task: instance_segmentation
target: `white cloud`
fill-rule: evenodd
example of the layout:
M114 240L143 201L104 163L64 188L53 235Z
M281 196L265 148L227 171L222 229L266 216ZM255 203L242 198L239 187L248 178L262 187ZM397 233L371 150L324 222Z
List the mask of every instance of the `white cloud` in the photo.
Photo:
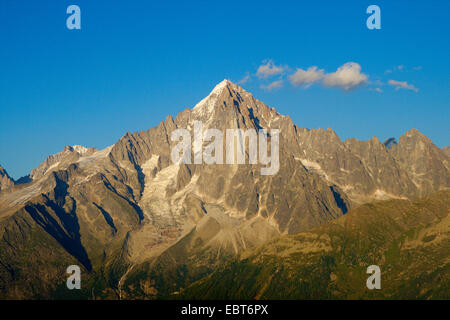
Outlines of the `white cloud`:
M288 76L289 82L294 86L301 86L306 89L313 85L315 83L320 83L327 87L336 87L346 91L351 90L365 84L369 84L368 75L361 72L361 66L355 62L347 62L338 68L335 72L327 73L322 69L317 66L311 66L305 69L297 68L296 71ZM284 67L275 65L272 60L269 60L257 68L256 76L261 79L265 79L275 75L280 75L280 79L267 85L262 84L260 87L266 90L274 90L282 87L286 72L288 72L292 69L286 66ZM244 83L250 78L250 74L240 81ZM380 86L384 84L379 80L375 85Z
M361 72L361 67L358 63L352 62L348 62L338 68L336 72L327 74L324 76L323 83L325 86L332 87L337 87L343 90L347 91L355 88L367 82L368 76L362 73Z
M417 66L412 68L415 70L416 71L422 70L422 66Z
M410 90L417 92L420 90L414 86L415 85L409 84L405 81L403 81L389 80L388 83L396 88L394 89L397 90L403 89Z
M272 60L268 60L266 64L261 65L258 69L256 75L261 78L268 78L268 77L280 74L284 71L284 68L280 66L276 66L273 62Z
M375 92L381 93L384 91L382 89L377 87L378 88L372 88L368 90L372 91L376 91Z
M238 85L247 83L250 79L250 75L248 74L246 74L242 79L237 82Z
M273 82L268 85L261 85L260 87L265 90L270 91L281 88L283 85L283 80L278 80Z
M387 74L394 73L392 72L399 71L406 71L407 68L403 65L397 65L399 66L395 66L391 69L386 70L384 73ZM416 70L415 68L412 69Z
M313 66L311 67L310 67L306 70L300 69L302 68L297 68L297 71L289 77L290 82L295 86L299 86L303 85L306 89L314 83L320 81L324 76L324 70L322 69L318 70L317 66Z

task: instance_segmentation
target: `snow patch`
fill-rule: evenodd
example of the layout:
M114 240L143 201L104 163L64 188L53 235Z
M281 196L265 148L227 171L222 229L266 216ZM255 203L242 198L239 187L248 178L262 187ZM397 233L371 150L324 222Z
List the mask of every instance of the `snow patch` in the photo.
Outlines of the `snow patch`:
M217 101L218 97L223 90L230 82L226 79L221 82L215 86L215 88L211 91L209 95L196 104L193 109L194 113L201 115L208 114L212 112Z
M80 145L75 145L71 146L72 149L78 153L82 155L86 154L88 150L89 149L85 147Z
M380 200L397 199L407 199L406 197L402 197L400 196L394 195L381 189L377 189L374 193L373 195L375 199Z
M88 156L83 156L79 158L77 162L85 164L90 163L103 158L107 157L107 156L110 152L113 146L113 145L110 146L102 150L94 152L94 153Z
M328 176L325 172L321 167L319 163L306 159L296 157L295 160L301 161L301 162L307 169L316 173L320 176L324 178L329 181L331 181Z

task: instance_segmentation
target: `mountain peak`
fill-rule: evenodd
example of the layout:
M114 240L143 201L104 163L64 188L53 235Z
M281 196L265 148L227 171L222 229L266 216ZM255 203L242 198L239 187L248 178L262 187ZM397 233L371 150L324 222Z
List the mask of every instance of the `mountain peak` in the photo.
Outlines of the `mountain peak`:
M67 151L72 152L76 152L82 155L88 152L88 148L85 147L80 145L71 145L73 146L68 145L64 147L63 152Z
M404 140L406 138L413 139L414 141L418 140L431 144L433 143L430 139L423 134L417 129L416 128L412 128L403 135L400 139L400 140Z
M218 100L218 99L223 93L227 89L231 91L242 93L247 92L243 88L227 79L224 80L217 84L211 92L207 96L194 106L193 111L198 112L204 113L205 112L210 113L214 108L214 106Z
M14 180L10 177L5 169L1 166L0 167L0 191L4 190L9 189L14 186Z
M226 89L236 92L246 92L242 87L231 81L227 79L224 79L224 80L217 84L214 88L210 93L209 96L215 94L215 95L219 95Z
M224 79L224 80L217 84L211 93L215 93L220 92L224 89L227 88L231 89L235 91L245 91L243 88L231 81L227 79Z
M407 137L413 136L417 136L424 137L424 136L418 129L414 128L411 129L405 132L405 136L409 136Z

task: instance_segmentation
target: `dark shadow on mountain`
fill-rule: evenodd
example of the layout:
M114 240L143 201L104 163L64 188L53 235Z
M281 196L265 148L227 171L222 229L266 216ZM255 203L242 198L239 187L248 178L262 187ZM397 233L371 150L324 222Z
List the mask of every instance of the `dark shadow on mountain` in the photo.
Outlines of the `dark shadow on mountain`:
M93 201L94 206L96 206L102 214L104 218L107 223L111 228L113 232L114 235L117 231L116 227L115 227L113 219L109 213L100 206L94 202Z
M143 222L144 216L144 214L141 208L135 203L131 201L126 197L117 192L117 191L108 180L104 175L102 175L102 179L105 186L108 189L124 200L135 210L138 215L140 223L142 220Z
M55 197L55 201L51 200L47 195L42 195L45 200L45 204L34 204L25 206L25 209L37 224L41 226L44 230L63 246L66 251L77 259L89 272L93 269L87 253L81 242L80 228L76 211L76 201L71 197L71 208L68 212L62 207L65 203L65 199L67 194L67 184L63 181L57 179L57 184L54 189Z
M332 186L330 186L330 190L332 191L335 201L337 205L341 210L343 214L346 214L348 210L347 204L345 202L342 198L339 192L335 190L336 189Z
M56 184L53 191L54 191L54 197L57 205L61 207L63 207L65 203L67 194L69 193L67 191L69 186L66 181L62 180L56 173L54 173L54 177Z
M27 176L24 176L15 181L15 184L18 185L24 184L32 182L32 178L31 180L30 175L25 175Z
M137 175L140 186L140 194L139 196L141 197L145 187L145 173L144 175L142 168L138 165L136 164L134 165L137 172Z
M260 124L259 119L254 116L253 108L248 108L249 112L249 116L252 121L253 121L257 129L259 130L263 129L261 125Z

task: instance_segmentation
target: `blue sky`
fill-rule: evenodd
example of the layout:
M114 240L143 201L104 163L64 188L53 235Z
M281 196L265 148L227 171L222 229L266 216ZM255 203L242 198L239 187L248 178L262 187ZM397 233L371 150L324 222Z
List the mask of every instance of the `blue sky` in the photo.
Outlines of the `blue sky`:
M332 127L342 139L353 137L364 140L376 136L381 140L399 136L414 126L429 137L440 147L450 144L449 130L450 40L450 1L363 1L143 1L28 1L2 0L0 4L0 164L15 178L25 175L51 154L61 151L65 145L80 144L89 147L103 148L114 143L127 131L145 130L156 125L167 116L193 106L224 78L237 82L249 76L242 86L270 106L291 117L298 126L310 128ZM368 78L349 90L343 90L338 82L333 86L325 79L336 79L336 70L349 62L355 62L362 68L354 75L360 79ZM322 73L316 82L294 85L291 78L298 68L305 71L314 66ZM81 30L67 30L66 25L66 7L76 3L81 9ZM366 9L371 3L381 7L381 30L369 30L366 26ZM256 72L261 65L267 65L272 77ZM400 81L398 85L389 84L389 80ZM266 89L276 81L273 90Z

